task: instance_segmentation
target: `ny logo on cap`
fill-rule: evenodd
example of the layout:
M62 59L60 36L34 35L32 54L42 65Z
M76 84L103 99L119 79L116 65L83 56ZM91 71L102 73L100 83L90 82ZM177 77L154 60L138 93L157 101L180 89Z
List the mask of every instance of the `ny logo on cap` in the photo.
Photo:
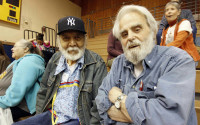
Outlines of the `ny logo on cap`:
M71 18L68 18L67 21L68 21L68 25L72 25L70 26L75 25L75 19Z

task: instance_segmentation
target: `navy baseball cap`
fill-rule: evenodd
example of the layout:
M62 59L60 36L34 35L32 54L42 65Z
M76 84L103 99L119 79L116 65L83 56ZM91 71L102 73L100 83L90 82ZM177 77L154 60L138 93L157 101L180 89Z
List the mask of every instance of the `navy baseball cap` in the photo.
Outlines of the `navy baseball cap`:
M86 34L86 33L83 20L79 18L72 16L66 16L68 17L61 18L58 22L58 34L59 36L62 32L71 30L75 31L79 31L85 34Z

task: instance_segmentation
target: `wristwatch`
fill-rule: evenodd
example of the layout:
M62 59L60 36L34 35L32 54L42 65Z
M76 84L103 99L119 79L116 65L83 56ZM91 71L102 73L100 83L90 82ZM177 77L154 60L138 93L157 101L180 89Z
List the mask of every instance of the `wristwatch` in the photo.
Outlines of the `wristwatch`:
M117 99L114 104L117 109L120 109L121 105L121 102L125 95L126 94L123 94L119 96L118 95Z

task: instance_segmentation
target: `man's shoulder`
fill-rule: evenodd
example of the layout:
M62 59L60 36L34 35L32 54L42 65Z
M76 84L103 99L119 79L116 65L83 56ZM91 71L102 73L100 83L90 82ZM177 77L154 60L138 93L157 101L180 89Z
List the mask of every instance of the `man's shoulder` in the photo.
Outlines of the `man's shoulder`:
M163 57L167 56L176 59L174 58L179 59L192 59L192 57L185 51L179 48L172 46L168 47L164 46L157 46L157 54Z
M46 67L47 68L53 64L58 62L61 56L61 52L60 51L55 53L54 53L48 62L48 63Z
M89 60L98 61L104 62L101 56L98 54L90 50L86 49L85 48L85 53L84 54L85 60Z
M54 53L51 58L51 60L55 60L60 58L61 54L61 52L59 51L55 53Z

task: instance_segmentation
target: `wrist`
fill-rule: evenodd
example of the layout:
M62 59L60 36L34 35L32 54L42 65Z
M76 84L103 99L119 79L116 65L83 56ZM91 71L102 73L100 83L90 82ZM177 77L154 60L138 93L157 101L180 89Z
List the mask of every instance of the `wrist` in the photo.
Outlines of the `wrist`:
M120 109L121 107L121 103L123 99L125 96L126 95L122 93L122 94L118 96L114 104L117 109Z

